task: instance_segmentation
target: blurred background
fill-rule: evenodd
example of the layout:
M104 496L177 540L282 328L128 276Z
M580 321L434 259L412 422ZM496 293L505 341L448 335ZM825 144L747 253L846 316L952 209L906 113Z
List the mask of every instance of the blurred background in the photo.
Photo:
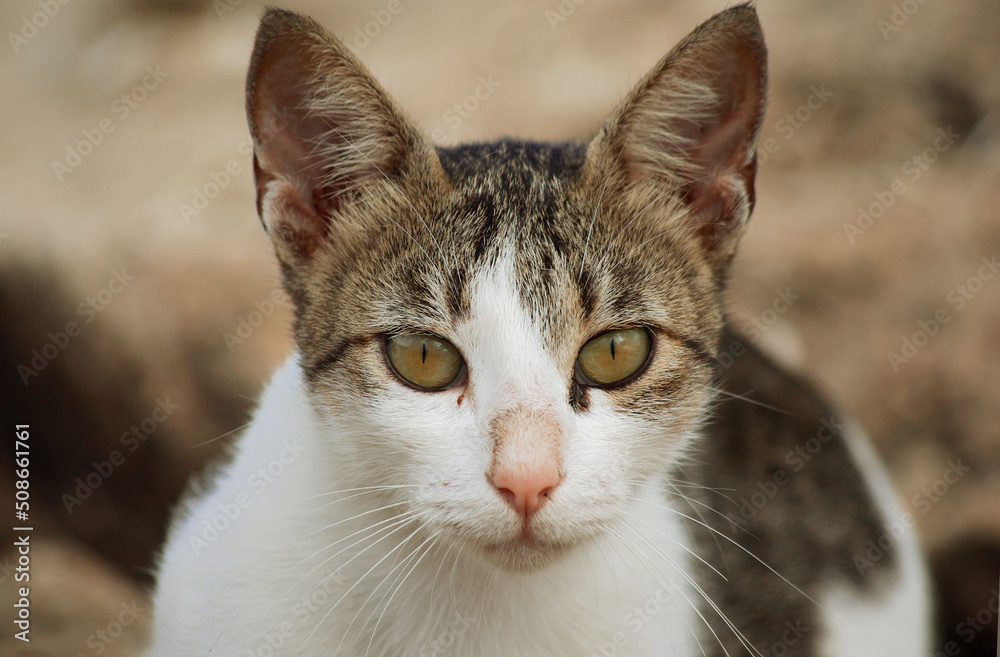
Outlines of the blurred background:
M10 636L16 559L8 510L0 530L0 654L136 656L148 628L150 572L172 507L190 477L226 451L270 373L289 351L289 306L278 290L277 267L255 212L243 95L245 71L262 3L248 0L6 0L0 8L5 43L0 46L0 414L5 437L0 455L0 500L14 498L13 424L31 425L32 627L30 650ZM788 367L804 373L868 429L931 557L941 606L939 650L953 642L958 655L995 655L997 587L1000 574L1000 52L1000 5L994 0L762 0L757 3L770 49L770 108L762 135L757 207L735 266L729 301L732 321ZM352 3L299 0L278 3L310 14L351 45L410 115L440 144L510 135L543 139L588 138L631 85L675 42L727 3L716 0L553 0L450 4L395 0Z

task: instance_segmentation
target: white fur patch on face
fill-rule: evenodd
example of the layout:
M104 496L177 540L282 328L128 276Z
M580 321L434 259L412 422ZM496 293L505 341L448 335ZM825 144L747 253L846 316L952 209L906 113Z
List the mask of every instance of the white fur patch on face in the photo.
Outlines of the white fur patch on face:
M455 329L463 344L470 375L470 391L480 421L499 410L524 405L534 408L555 410L563 422L570 421L567 394L570 373L560 371L551 350L544 343L545 339L525 308L517 287L513 254L508 251L491 267L479 272L472 284L471 306L468 320Z

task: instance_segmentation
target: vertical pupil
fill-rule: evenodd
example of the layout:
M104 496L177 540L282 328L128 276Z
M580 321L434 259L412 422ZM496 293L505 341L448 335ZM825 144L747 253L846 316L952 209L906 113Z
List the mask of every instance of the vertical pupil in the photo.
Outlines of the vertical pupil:
M426 360L427 350L426 343L422 343L422 364L426 364Z
M613 337L610 343L610 348L611 354L613 361L615 358L615 341Z

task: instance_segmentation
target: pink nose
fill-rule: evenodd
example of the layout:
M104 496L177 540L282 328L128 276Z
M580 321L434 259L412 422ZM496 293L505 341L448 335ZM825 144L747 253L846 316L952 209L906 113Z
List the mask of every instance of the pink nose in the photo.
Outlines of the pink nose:
M556 467L543 467L530 469L524 468L511 469L507 468L500 468L491 472L489 478L513 509L527 520L538 511L547 499L549 495L559 484L561 480L561 476Z

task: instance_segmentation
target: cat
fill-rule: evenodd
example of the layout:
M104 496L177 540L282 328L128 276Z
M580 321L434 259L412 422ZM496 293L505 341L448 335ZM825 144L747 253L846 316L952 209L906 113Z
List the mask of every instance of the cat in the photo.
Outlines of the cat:
M535 143L511 139L446 148L433 147L343 44L306 16L270 8L260 24L248 74L247 109L254 148L257 211L277 253L285 288L294 302L295 353L276 374L232 456L204 492L181 505L159 567L150 657L389 656L535 657L858 656L929 655L930 594L923 558L883 472L862 434L799 379L785 373L725 324L722 296L729 265L754 204L755 148L766 100L766 49L755 9L742 3L707 20L664 57L632 91L589 143Z

